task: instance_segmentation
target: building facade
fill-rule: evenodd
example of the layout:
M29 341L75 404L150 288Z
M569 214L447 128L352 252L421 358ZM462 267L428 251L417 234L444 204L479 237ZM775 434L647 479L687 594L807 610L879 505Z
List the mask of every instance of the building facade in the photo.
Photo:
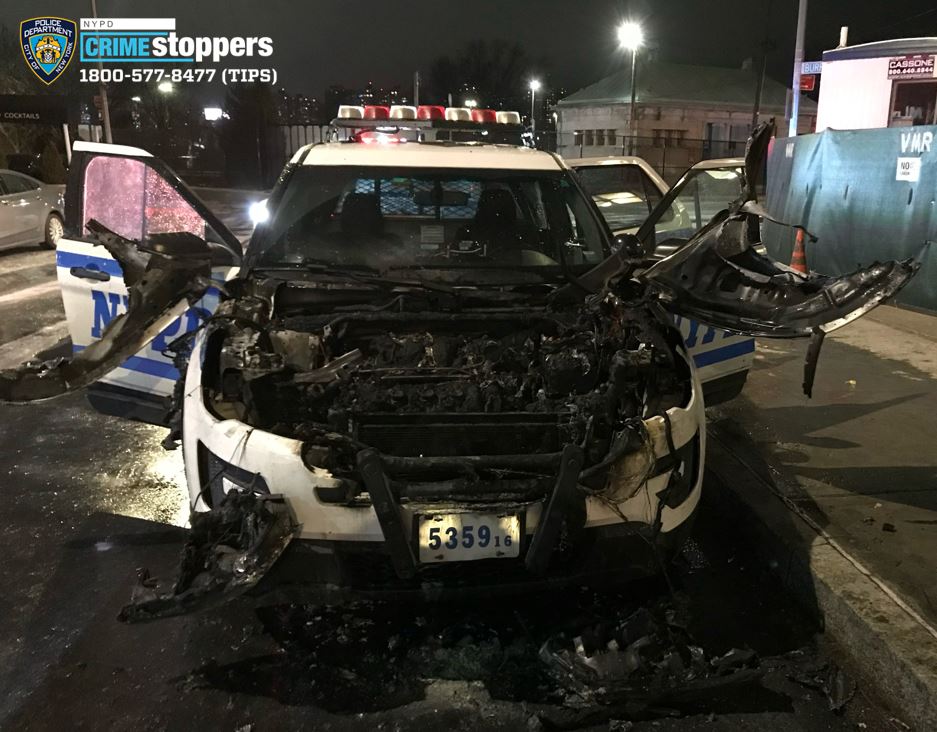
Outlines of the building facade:
M636 88L634 154L645 158L669 180L693 164L707 158L741 156L750 132L758 79L750 67L736 69L683 65L651 61L638 64ZM557 126L557 152L569 158L629 154L631 78L630 66L560 100L555 107ZM760 119L775 118L781 125L788 110L788 88L765 77L761 98ZM802 98L799 130L810 133L815 125L816 108L812 100Z

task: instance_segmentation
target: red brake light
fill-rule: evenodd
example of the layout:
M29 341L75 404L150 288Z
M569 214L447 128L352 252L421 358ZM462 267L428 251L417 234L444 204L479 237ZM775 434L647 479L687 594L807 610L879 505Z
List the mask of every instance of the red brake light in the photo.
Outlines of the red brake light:
M417 110L417 118L423 120L445 119L445 108L440 105L420 105Z
M364 119L388 119L390 115L390 110L388 106L376 105L369 105L364 107Z
M495 110L487 109L478 109L476 108L471 110L471 118L473 122L490 123L497 123L497 114Z

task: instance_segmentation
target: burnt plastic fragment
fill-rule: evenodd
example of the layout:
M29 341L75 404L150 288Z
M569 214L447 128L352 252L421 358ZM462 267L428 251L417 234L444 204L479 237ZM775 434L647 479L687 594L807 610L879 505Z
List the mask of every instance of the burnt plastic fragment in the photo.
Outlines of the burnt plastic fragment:
M183 552L179 573L170 592L162 594L147 573L143 574L133 592L131 602L122 609L118 617L124 622L140 622L184 614L216 606L242 594L257 584L282 554L296 533L298 528L285 501L280 498L231 491L218 508L208 512L192 514L190 531Z
M815 378L817 366L822 346L825 336L825 332L818 328L813 333L810 340L804 367L804 374L803 389L804 393L808 398L812 397L812 389Z

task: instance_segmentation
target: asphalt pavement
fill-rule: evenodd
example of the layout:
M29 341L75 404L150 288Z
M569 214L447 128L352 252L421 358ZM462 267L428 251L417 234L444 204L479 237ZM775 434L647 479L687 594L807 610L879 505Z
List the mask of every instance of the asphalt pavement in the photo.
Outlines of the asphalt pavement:
M0 541L0 728L5 729L334 729L539 729L570 718L571 698L558 693L556 679L546 675L540 648L559 632L571 637L598 623L616 623L639 607L673 606L686 615L686 631L709 657L747 648L756 652L762 678L746 687L724 690L679 708L643 710L634 730L902 730L874 701L874 689L855 688L854 675L820 631L815 619L779 586L771 566L762 562L734 529L738 517L706 498L691 542L670 575L671 586L659 579L600 594L585 590L505 599L429 605L362 604L339 608L286 605L258 608L247 598L202 614L130 626L116 620L142 566L161 577L171 576L182 545L188 510L180 454L161 449L162 429L96 414L79 393L40 405L0 406L0 457L6 526ZM54 283L54 257L49 251L0 252L0 368L9 366L62 336L62 308ZM616 729L613 714L585 703L584 729ZM222 193L233 216L245 210Z
M577 591L470 603L426 605L365 604L340 608L287 605L255 609L246 598L202 614L128 626L116 620L142 566L163 577L171 575L182 544L186 507L179 454L160 449L161 429L97 415L76 395L30 407L0 406L0 462L5 474L7 528L0 537L0 615L0 726L4 729L300 729L539 729L536 714L557 714L557 696L545 678L538 652L545 639L558 632L578 633L589 622L614 622L635 607L670 600L664 582L639 583L612 593ZM679 604L687 608L690 634L709 656L744 647L757 652L764 677L755 685L699 701L677 719L662 710L635 724L635 730L818 730L899 729L843 676L844 713L833 713L823 686L837 676L811 618L778 587L769 567L752 560L749 548L735 541L726 515L706 507L698 519L694 541L671 574ZM603 719L587 729L609 729Z

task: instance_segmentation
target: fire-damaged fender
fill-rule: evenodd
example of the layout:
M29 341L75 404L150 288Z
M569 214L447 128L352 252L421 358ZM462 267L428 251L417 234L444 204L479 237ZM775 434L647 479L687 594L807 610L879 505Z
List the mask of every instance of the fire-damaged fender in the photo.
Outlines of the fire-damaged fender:
M620 251L579 279L581 284L594 290L615 277L633 277L646 284L668 311L734 333L756 337L781 338L811 337L805 366L804 391L809 397L823 336L853 321L896 294L917 273L924 250L915 258L873 264L837 278L815 273L804 275L756 251L761 242L761 219L775 220L757 203L756 192L775 125L763 122L753 133L746 150L744 190L738 199L717 215L674 253L641 271L641 260ZM670 206L671 202L666 196L660 206Z
M170 591L160 591L155 580L145 570L141 572L130 603L121 610L119 619L128 622L140 622L202 610L224 602L249 590L265 575L285 550L296 533L296 525L288 505L282 498L234 492L219 507L209 512L193 512L187 540L183 550L179 574Z
M210 286L218 286L211 279L211 254L208 244L190 233L153 234L145 247L118 235L92 219L87 225L88 230L119 263L129 290L128 311L112 321L99 339L71 358L28 362L16 368L0 371L0 402L27 402L51 399L88 386L118 366L128 357L148 344L191 304L197 301Z

